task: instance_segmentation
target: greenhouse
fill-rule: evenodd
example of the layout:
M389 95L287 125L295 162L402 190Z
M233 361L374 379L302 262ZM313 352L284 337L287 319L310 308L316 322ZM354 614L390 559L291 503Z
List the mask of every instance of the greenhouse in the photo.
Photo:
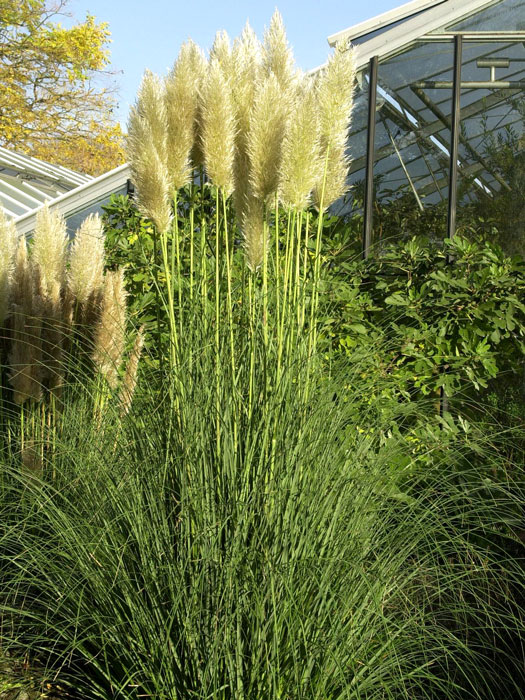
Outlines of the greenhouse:
M337 209L338 213L356 213L362 203L365 251L384 235L391 236L393 227L402 222L402 226L428 221L435 236L450 236L468 218L496 228L505 248L523 250L525 159L524 127L525 119L525 0L416 0L397 9L329 37L330 45L346 38L358 47L358 93L349 143L353 189Z

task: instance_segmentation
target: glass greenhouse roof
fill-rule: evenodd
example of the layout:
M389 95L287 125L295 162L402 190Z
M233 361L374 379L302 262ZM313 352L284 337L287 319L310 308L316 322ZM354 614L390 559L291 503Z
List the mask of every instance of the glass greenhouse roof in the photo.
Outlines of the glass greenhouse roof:
M368 119L369 61L372 56L379 56L374 165L377 198L391 198L407 193L420 208L448 198L448 187L452 117L452 97L454 57L454 35L461 32L464 36L461 81L461 119L458 167L463 184L469 183L470 195L478 190L488 194L510 187L494 158L497 144L511 143L521 153L525 148L525 0L443 0L433 3L413 2L385 15L331 37L329 41L357 36L359 83L349 143L349 154L352 159L351 179L354 184L363 181L365 174ZM352 192L349 201L341 204L340 213L352 208Z
M77 187L90 182L93 178L87 175L77 173L64 167L52 165L41 160L0 147L0 206L8 217L18 217L34 210L42 205L45 201L49 201Z

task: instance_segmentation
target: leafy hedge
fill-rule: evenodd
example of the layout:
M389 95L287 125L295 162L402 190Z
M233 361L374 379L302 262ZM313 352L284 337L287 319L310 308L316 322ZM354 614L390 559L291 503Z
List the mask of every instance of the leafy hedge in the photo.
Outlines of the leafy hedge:
M523 259L506 257L500 248L487 242L479 243L456 237L439 247L422 238L414 238L406 243L389 245L377 256L364 261L344 262L326 276L327 335L330 339L332 351L343 349L347 355L365 357L371 352L370 366L395 379L395 386L402 395L412 395L415 388L426 396L443 387L447 394L453 394L469 383L478 389L487 387L489 380L502 371L517 373L522 372L525 347L525 267Z

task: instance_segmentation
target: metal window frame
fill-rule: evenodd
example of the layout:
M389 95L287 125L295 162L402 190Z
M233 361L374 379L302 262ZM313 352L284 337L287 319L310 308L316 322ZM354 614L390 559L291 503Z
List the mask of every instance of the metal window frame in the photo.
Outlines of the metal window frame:
M362 254L364 259L368 258L372 242L373 218L374 189L373 186L373 179L375 148L375 139L377 92L378 70L379 61L378 56L370 58L369 67L369 87L368 110L367 146L364 203L364 212Z

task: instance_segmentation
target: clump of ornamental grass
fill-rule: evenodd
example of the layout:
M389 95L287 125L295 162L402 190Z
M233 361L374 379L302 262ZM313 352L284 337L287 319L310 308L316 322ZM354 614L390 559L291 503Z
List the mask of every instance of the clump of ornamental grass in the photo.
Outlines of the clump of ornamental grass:
M307 353L312 358L316 352L318 294L323 213L337 192L343 193L349 160L340 147L347 139L352 108L355 73L352 48L341 44L326 66L311 78L296 69L280 15L276 11L261 43L248 25L233 45L224 31L217 34L207 62L193 43L184 44L169 76L163 81L147 70L129 117L127 147L139 212L153 223L154 288L163 316L167 317L168 333L163 332L159 313L157 317L158 352L169 370L166 374L176 417L187 396L180 376L198 362L199 346L194 346L195 357L183 365L183 348L196 315L205 318L215 353L219 358L221 338L227 338L231 371L236 375L245 362L253 371L248 380L249 405L253 399L253 373L259 351L258 342L277 348L276 361L280 372L287 354L303 334L308 334ZM213 214L209 219L195 205L196 169L203 167L207 181L200 180L201 203L206 189L212 187ZM221 375L217 360L213 375L215 379L215 435L217 452L221 451L220 383ZM316 233L310 232L309 208L316 201L320 211ZM244 348L235 347L235 325L246 324ZM178 188L189 181L190 200L179 199ZM260 339L253 334L257 317L264 318ZM330 101L326 95L332 87L340 93ZM230 399L238 407L241 403L239 390ZM318 197L320 180L326 188L322 201ZM286 224L280 213L281 204L285 207Z
M358 381L363 369L353 364L328 377L321 370L312 376L309 395L304 391L302 373L305 354L298 346L277 382L277 367L271 346L260 345L261 361L230 370L228 330L222 329L220 346L222 433L219 453L209 418L215 409L215 346L207 342L206 320L197 317L181 350L186 371L181 376L187 401L181 402L178 421L153 376L141 382L127 421L117 427L110 414L120 409L109 404L98 433L94 433L80 406L63 428L56 453L54 483L44 488L11 471L0 509L0 608L5 621L0 633L11 654L39 654L52 674L84 697L159 698L289 698L293 700L337 700L434 698L457 700L518 696L523 679L523 575L511 552L522 511L522 469L492 447L497 428L487 434L474 429L448 431L431 422L427 403L394 407L388 421L367 419L362 395L368 396L372 415L382 414L382 386ZM252 371L252 406L245 405L237 424L231 398L240 386L247 396ZM389 431L392 424L415 424L422 415L420 430ZM503 468L509 476L503 481L485 478ZM357 430L353 414L357 409L367 430ZM233 339L242 347L246 339L238 328ZM433 440L422 441L422 429L433 430ZM262 337L262 319L253 332Z
M2 429L13 435L18 434L14 444L19 444L23 464L34 470L42 466L42 456L49 446L42 446L55 431L57 411L61 410L64 398L63 391L66 386L82 385L90 375L99 377L103 385L116 392L119 388L119 379L125 353L127 314L122 271L111 271L104 274L105 263L102 225L99 215L91 215L82 223L73 241L69 241L64 220L60 213L44 206L37 215L35 230L29 248L24 235L16 241L16 230L4 218L0 222L0 248L3 253L0 280L4 293L2 361L6 369L7 385L2 387L2 403L5 413ZM127 405L131 402L140 348L135 347L125 375Z

